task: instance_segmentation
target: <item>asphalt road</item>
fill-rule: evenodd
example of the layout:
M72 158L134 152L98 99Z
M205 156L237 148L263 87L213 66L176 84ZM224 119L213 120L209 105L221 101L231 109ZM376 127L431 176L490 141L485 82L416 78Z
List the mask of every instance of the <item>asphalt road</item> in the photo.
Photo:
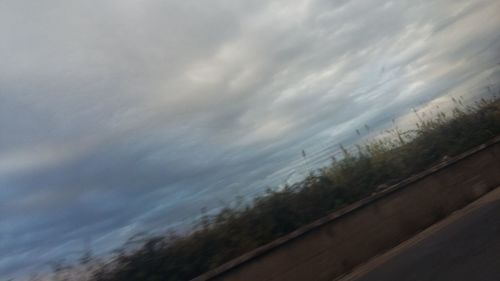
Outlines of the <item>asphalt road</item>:
M421 233L415 237L383 255L374 259L340 280L345 281L438 281L500 281L500 187L470 205Z

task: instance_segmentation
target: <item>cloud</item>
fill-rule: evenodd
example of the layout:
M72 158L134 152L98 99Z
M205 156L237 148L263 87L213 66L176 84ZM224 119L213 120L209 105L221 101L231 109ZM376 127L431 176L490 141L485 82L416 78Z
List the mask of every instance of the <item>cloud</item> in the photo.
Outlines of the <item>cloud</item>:
M250 197L263 191L266 186L276 186L304 172L301 151L325 156L317 163L324 163L335 145L353 141L356 128L381 126L395 117L406 115L409 108L432 101L439 102L447 95L482 95L488 85L498 88L500 39L498 33L500 5L494 1L459 1L443 0L426 3L411 1L329 1L319 0L283 1L242 1L216 0L203 4L198 1L69 1L50 0L42 2L6 0L0 4L0 163L0 276L25 274L59 258L73 259L89 239L102 255L140 230L160 231L170 227L187 228L203 207L210 209L229 203L238 195Z

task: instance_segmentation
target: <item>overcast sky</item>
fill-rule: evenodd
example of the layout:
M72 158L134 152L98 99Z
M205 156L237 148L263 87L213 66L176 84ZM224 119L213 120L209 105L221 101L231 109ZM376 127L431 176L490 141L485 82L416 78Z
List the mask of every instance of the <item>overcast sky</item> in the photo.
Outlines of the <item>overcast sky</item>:
M302 151L323 151L329 144L342 142L365 124L375 127L388 120L408 113L410 108L453 95L476 96L497 85L500 72L500 2L492 0L380 1L284 0L280 1L216 0L207 1L183 0L0 0L0 278L39 270L50 261L78 256L87 242L99 254L118 246L133 233L180 226L199 214L202 207L212 208L230 203L237 196L250 196L279 181L284 182L291 176L278 170L295 165Z

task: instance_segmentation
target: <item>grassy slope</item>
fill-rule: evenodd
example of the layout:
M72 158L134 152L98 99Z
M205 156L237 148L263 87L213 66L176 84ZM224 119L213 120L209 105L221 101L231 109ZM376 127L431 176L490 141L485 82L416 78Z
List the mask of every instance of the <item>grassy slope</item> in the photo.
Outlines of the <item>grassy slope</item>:
M203 219L199 227L188 235L182 236L168 235L164 237L152 238L137 250L117 254L112 263L92 265L97 268L92 280L97 281L151 281L188 280L227 261L290 232L339 208L369 195L380 185L393 183L425 169L446 156L453 156L500 134L500 99L480 101L473 106L463 106L461 101L456 101L457 107L449 117L442 113L428 121L420 120L415 130L403 132L396 128L391 131L392 137L374 141L359 148L356 154L345 153L344 158L310 176L298 184L277 192L271 191L264 196L255 199L252 205L222 210L217 216Z

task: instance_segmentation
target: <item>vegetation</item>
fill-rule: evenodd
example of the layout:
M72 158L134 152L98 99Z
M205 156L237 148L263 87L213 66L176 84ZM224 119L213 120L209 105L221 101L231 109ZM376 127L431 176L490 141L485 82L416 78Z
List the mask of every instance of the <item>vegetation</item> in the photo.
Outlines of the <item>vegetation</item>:
M198 227L187 235L178 236L174 234L151 238L139 248L132 251L122 251L115 256L112 262L97 265L90 280L99 281L161 281L188 280L220 265L225 262L288 233L341 207L361 199L384 187L425 169L447 157L456 155L493 137L500 135L500 99L495 98L488 100L483 99L471 106L464 105L461 99L455 101L457 108L448 114L442 113L426 118L415 113L419 120L415 129L404 131L397 128L387 131L390 134L357 147L357 153L351 153L343 148L344 157L325 168L313 173L301 182L278 191L269 191L263 196L257 198L249 205L225 209L213 217L205 216Z

